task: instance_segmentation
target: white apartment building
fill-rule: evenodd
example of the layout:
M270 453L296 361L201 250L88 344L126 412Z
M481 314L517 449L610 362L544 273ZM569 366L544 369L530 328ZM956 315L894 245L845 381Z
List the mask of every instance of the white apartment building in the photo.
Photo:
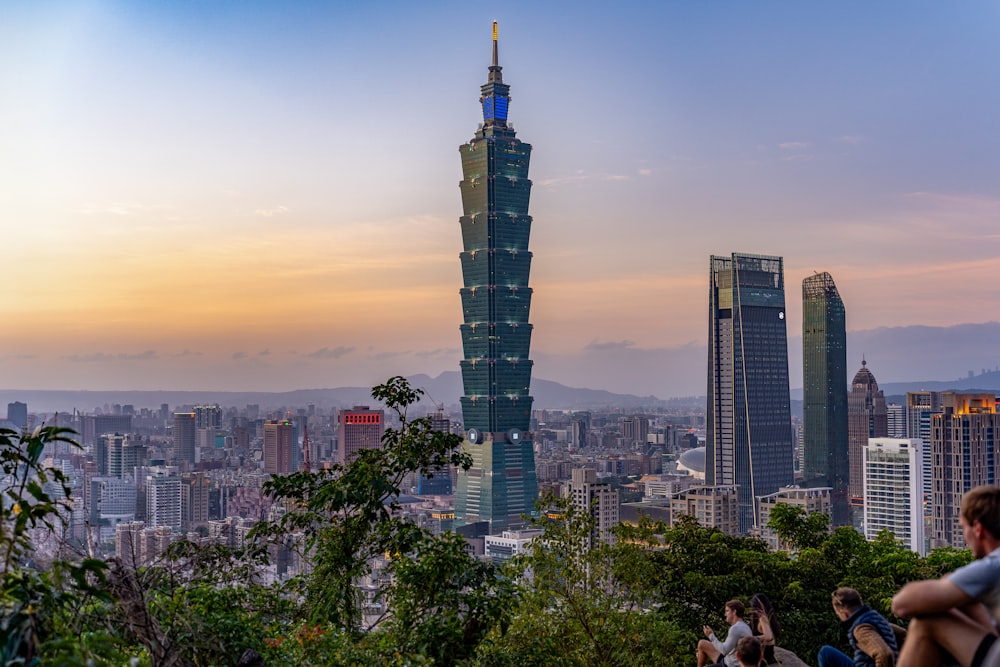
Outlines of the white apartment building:
M922 556L926 554L924 509L923 504L923 444L920 439L882 438L871 438L863 451L864 535L870 542L883 530L889 530L907 548Z

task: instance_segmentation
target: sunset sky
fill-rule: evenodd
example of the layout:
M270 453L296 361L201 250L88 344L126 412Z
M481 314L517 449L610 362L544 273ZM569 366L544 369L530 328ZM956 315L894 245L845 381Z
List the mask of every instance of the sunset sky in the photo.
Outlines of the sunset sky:
M512 97L510 118L521 139L532 144L533 357L536 377L615 391L663 395L704 393L704 374L677 390L671 363L706 344L708 255L740 251L784 256L790 338L800 335L800 280L814 271L831 271L845 300L850 330L914 324L947 325L997 320L1000 281L1000 5L994 0L860 2L502 2L45 2L0 2L0 235L5 279L0 302L0 388L281 390L372 384L392 375L457 370L460 354L460 146L482 120L477 98L490 62L491 20L500 22L500 60ZM616 365L619 355L668 361Z

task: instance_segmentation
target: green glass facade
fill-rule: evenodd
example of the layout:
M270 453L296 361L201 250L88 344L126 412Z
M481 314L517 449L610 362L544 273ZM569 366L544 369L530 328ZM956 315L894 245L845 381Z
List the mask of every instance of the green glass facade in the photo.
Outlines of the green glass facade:
M782 257L733 253L730 257L714 256L710 258L710 304L708 377L706 419L706 485L738 485L739 527L741 533L748 533L756 524L756 498L774 493L793 482L793 456Z
M835 526L849 525L848 488L850 474L848 448L848 409L845 308L831 274L824 272L804 278L802 285L803 309L803 397L804 401L803 466L803 482L809 486L829 486L832 490L832 521Z
M531 146L518 140L506 120L510 97L498 63L496 35L494 31L493 56L487 83L480 88L484 122L472 140L460 147L463 176L460 186L464 213L460 220L463 242L460 258L464 285L460 291L464 322L460 328L463 347L462 371L464 394L461 400L468 449L474 461L472 469L459 473L455 513L458 524L489 521L492 531L502 530L520 522L521 515L532 511L537 494L533 446L528 432L533 398L529 395L532 365L529 354L532 325L528 322L532 292L528 284L532 255L528 247L532 219L528 214L531 185L528 175Z

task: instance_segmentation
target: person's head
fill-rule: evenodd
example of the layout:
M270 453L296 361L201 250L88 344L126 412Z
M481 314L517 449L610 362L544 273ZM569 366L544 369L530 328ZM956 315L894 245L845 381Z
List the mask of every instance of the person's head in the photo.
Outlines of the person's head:
M772 631L776 636L778 633L777 620L775 617L774 607L766 594L760 593L753 596L750 600L749 610L753 621L754 627L757 627L757 619L764 617L767 619Z
M758 615L770 617L774 612L773 606L768 597L764 593L756 594L750 599L750 608L752 612Z
M736 651L736 656L739 662L742 667L759 667L762 659L762 649L761 644L758 638L753 636L746 636L740 638L737 644Z
M832 603L835 614L844 621L863 604L860 594L856 590L851 588L842 587L835 590L832 595Z
M975 558L981 558L994 549L1000 539L1000 487L992 486L980 486L971 490L964 495L961 502L960 519L965 539Z
M726 603L724 612L726 621L731 625L733 625L743 619L745 615L745 605L739 600L731 600Z

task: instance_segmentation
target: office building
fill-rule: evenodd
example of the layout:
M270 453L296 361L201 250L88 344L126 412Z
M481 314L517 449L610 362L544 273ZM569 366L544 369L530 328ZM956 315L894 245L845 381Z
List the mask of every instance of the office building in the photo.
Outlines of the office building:
M384 433L384 410L373 410L368 406L355 406L349 410L339 410L337 414L338 426L338 463L347 464L354 460L360 451L366 449L380 449L382 445L382 437Z
M502 563L509 560L515 556L522 554L529 553L534 540L545 533L540 529L521 529L523 530L504 531L499 535L488 535L484 537L484 555L486 559L494 563Z
M194 406L193 411L195 415L195 429L220 429L222 426L222 410L220 405L216 404L210 405L200 405Z
M624 447L631 449L639 449L645 451L649 435L649 418L639 415L623 417L621 424L621 431Z
M891 532L902 545L922 556L926 555L925 524L922 487L923 471L922 445L919 439L871 438L863 450L864 533L867 540L874 540L883 529Z
M740 515L741 509L737 487L732 485L721 485L717 486L693 486L678 492L671 497L669 503L669 527L676 527L683 516L691 517L704 527L717 529L726 534L735 536L740 534Z
M263 454L264 472L273 475L285 475L295 472L294 462L295 460L294 451L297 446L297 435L295 425L287 420L267 420L263 426Z
M132 415L116 414L112 415L80 415L79 420L79 430L81 438L80 444L87 446L93 446L98 436L108 433L132 433Z
M183 531L190 531L200 527L207 527L209 516L209 499L211 487L211 480L202 473L184 473L180 479L181 505L181 527Z
M532 406L529 313L532 291L528 284L532 253L527 249L532 220L528 212L531 184L528 174L531 146L520 141L508 124L509 86L503 82L494 22L492 62L486 83L481 88L483 123L470 141L460 147L463 178L460 185L463 207L461 225L464 248L460 255L464 285L460 291L464 322L460 328L463 347L461 366L464 393L461 400L466 437L465 446L473 461L471 469L458 472L455 511L457 525L489 522L491 534L522 524L521 514L532 512L538 492L532 439L529 432Z
M923 445L922 450L924 459L923 468L925 475L923 486L925 515L930 519L931 513L933 488L932 487L932 470L931 423L932 416L943 412L941 393L934 391L907 392L906 407L905 411L906 419L906 432L904 437L911 438L919 438Z
M451 495L453 491L452 466L445 466L434 467L419 471L416 481L416 495ZM451 433L451 419L440 411L428 416L431 429L443 433Z
M887 411L887 425L888 437L893 438L907 438L907 427L905 406L893 402L889 402L886 407Z
M860 527L864 494L863 467L863 451L870 438L888 438L886 400L864 358L861 369L854 375L848 399L849 479L849 495L854 514L852 522L856 527Z
M7 404L7 420L14 424L18 429L26 429L28 425L28 413L27 404L19 401L15 401Z
M95 444L95 462L100 473L125 479L131 479L135 469L146 464L147 448L134 434L126 434L115 433L99 435Z
M174 460L192 468L197 462L196 431L196 414L192 412L178 412L173 414L173 426L172 431Z
M769 526L772 512L777 505L784 504L799 507L805 512L807 516L817 513L825 514L829 517L832 513L833 491L831 487L810 487L791 486L783 487L777 492L758 498L758 527L757 534L768 543L769 549L788 551L791 547L781 539Z
M95 476L90 479L90 510L89 523L93 536L101 543L113 542L118 524L131 523L135 519L137 495L136 485L133 481L107 476Z
M754 498L777 491L793 482L793 441L790 408L783 269L783 258L735 253L728 257L712 256L710 261L708 378L706 420L705 482L709 486L737 485L739 495L739 531L744 534L754 528L756 517Z
M145 482L146 504L145 522L151 527L166 527L172 530L180 530L182 525L182 507L181 478L177 475L164 472L154 472L147 476Z
M963 531L959 522L961 499L966 492L977 486L998 484L997 440L1000 423L996 410L996 397L992 394L968 394L943 391L940 396L943 413L931 416L932 480L932 504L931 547L950 546L963 549L965 545Z
M802 283L803 301L803 429L802 433L803 461L803 481L806 485L831 487L833 494L832 525L849 525L848 498L848 416L846 336L846 318L844 305L830 273L822 272L805 278Z
M115 554L122 562L126 568L136 568L143 565L142 546L141 535L146 526L143 521L134 521L130 522L117 524L115 531Z
M571 422L572 431L570 440L567 447L569 451L578 451L586 448L588 435L591 428L591 412L573 412Z
M562 487L562 497L570 499L577 511L591 516L595 520L589 544L591 548L599 541L610 544L615 542L613 530L619 524L620 506L618 493L608 482L598 482L595 470L588 468L575 468L571 474L571 480Z

